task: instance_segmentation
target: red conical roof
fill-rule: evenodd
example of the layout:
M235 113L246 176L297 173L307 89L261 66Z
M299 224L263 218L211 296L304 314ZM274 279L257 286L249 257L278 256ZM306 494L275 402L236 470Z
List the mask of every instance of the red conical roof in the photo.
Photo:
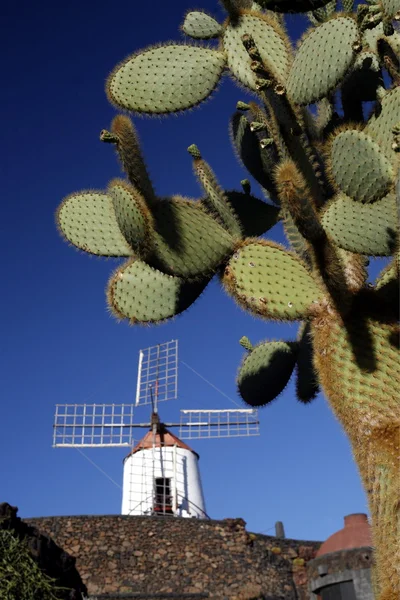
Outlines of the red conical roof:
M180 448L188 450L194 453L199 458L198 452L196 452L166 428L162 427L161 431L157 431L155 438L155 448L166 447L171 447L176 446ZM132 450L125 458L125 459L134 454L142 450L153 448L153 433L150 429L143 438L134 446Z
M359 513L353 514L344 517L344 528L331 535L321 546L317 552L316 557L329 553L347 549L368 546L372 546L372 540L370 526L368 522L366 514Z

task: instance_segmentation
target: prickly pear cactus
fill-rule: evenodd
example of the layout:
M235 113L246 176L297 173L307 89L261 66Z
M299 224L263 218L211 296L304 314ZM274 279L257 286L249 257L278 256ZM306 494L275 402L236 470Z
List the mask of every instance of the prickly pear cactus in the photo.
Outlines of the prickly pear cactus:
M349 438L369 501L375 557L373 578L376 600L397 600L400 596L400 470L399 243L400 71L400 0L272 0L222 0L228 15L222 23L202 10L188 11L182 23L183 34L195 40L158 45L137 51L117 65L107 80L106 91L111 104L134 114L160 115L184 111L200 104L212 94L225 71L257 97L249 103L239 100L229 125L232 143L239 160L261 187L266 200L253 197L249 180L242 180L242 190L223 190L195 143L188 148L203 195L199 200L158 196L150 180L134 125L128 116L116 115L109 130L102 130L99 139L115 147L127 179L111 181L106 191L83 191L68 196L57 210L57 224L66 241L89 254L126 258L112 275L107 288L107 301L112 314L133 324L162 322L186 310L200 295L212 277L219 276L223 287L244 309L263 320L300 321L297 339L253 344L243 336L241 343L247 351L238 372L238 390L247 404L262 407L277 398L293 375L299 402L309 404L321 389ZM303 13L311 24L295 48L288 36L284 14ZM387 264L375 283L368 283L368 257L386 256ZM286 233L287 247L268 241L263 235L276 225Z

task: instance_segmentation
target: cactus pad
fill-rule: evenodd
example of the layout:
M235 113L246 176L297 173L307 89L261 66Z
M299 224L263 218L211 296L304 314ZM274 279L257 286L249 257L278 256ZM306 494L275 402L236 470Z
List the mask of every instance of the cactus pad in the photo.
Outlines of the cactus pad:
M380 109L370 118L363 132L370 136L377 142L389 159L396 163L398 162L398 155L392 150L393 138L392 130L399 121L400 109L400 87L397 86L386 93L382 100Z
M297 345L281 341L272 341L262 343L253 348L250 353L246 355L239 369L237 379L238 389L241 396L246 403L252 406L263 406L269 403L277 397L285 388L292 374L296 361Z
M128 58L113 71L107 80L107 91L109 99L116 106L141 113L154 114L162 114L175 112L195 106L208 97L217 85L225 65L225 56L217 50L187 45L170 44L165 46L151 47Z
M153 207L154 230L152 235L153 245L152 255L146 260L154 267L166 273L179 276L193 278L215 272L220 263L224 261L233 250L234 241L227 231L216 222L212 217L207 214L200 204L175 196L170 199L161 199L157 206Z
M57 212L56 218L58 227L63 236L76 247L89 253L101 256L129 256L134 253L120 230L114 210L112 198L102 192L92 191L85 191L70 195L64 199Z
M110 185L108 189L108 193L112 200L117 221L120 229L128 243L134 250L140 254L146 245L147 239L149 235L149 225L150 215L143 199L139 193L125 182L118 180L114 180Z
M317 376L313 364L313 350L312 341L310 335L310 325L308 322L302 329L300 336L299 345L297 356L296 373L296 392L298 400L303 403L306 404L313 400L319 391L319 386Z
M295 103L302 105L310 104L326 96L337 87L348 71L354 59L355 53L353 46L358 40L358 30L356 22L351 17L335 17L318 27L314 28L306 35L299 48L292 66L287 84L287 90L289 95Z
M393 253L398 238L397 227L397 221L396 198L394 193L390 193L384 198L371 204L362 204L342 194L335 197L327 206L322 215L322 223L325 230L336 244L341 248L356 253L375 256L385 256Z
M287 252L284 248L273 243L262 240L254 241L250 240L237 250L230 260L223 276L223 283L230 294L247 310L257 315L278 320L296 320L306 318L313 303L317 303L323 298L323 293L301 260L294 254Z
M197 298L206 286L207 280L192 282L160 272L139 260L135 260L127 263L118 269L109 281L107 292L108 303L111 310L118 318L129 319L132 324L139 323L154 323L166 320L186 310Z
M400 0L381 0L381 4L386 18L391 19L400 11Z
M246 34L252 36L262 59L268 71L279 83L284 83L288 75L291 60L289 47L285 33L275 19L254 12L244 11L237 24L228 24L223 35L223 48L226 54L228 65L233 75L243 84L252 90L256 90L256 76L250 67L252 61L243 45L242 36Z
M234 191L227 191L225 193L235 213L238 217L242 228L244 237L256 237L261 235L268 231L278 222L279 216L279 208L266 203L250 194Z
M218 22L212 17L206 13L199 11L192 11L186 14L182 27L184 33L196 39L211 39L219 36L222 30L222 28Z
M355 200L362 202L370 202L382 198L394 183L394 172L390 162L382 153L379 146L371 137L357 130L347 130L338 134L332 142L330 160L330 166L334 179L340 190Z

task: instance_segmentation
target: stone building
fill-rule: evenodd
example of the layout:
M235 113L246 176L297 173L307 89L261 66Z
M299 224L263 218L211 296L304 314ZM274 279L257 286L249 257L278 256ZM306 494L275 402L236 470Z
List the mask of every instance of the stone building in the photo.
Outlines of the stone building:
M366 514L345 516L345 527L328 538L325 542L296 540L247 532L243 519L226 519L221 521L167 516L127 516L123 515L54 517L24 519L50 537L65 550L76 558L76 566L92 599L141 598L177 599L214 598L224 600L248 600L257 599L282 600L373 600L370 581L371 541ZM285 536L278 528L276 534Z

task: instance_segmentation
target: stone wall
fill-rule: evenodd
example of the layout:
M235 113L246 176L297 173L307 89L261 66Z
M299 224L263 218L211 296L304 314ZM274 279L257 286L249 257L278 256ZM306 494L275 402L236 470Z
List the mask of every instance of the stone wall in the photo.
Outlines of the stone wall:
M76 558L76 566L91 595L119 593L167 594L206 594L211 598L239 600L261 597L289 600L308 600L306 569L307 562L314 558L321 542L300 541L247 533L243 519L226 519L222 521L189 519L171 517L113 516L83 516L34 518L25 520L53 538L60 546Z

